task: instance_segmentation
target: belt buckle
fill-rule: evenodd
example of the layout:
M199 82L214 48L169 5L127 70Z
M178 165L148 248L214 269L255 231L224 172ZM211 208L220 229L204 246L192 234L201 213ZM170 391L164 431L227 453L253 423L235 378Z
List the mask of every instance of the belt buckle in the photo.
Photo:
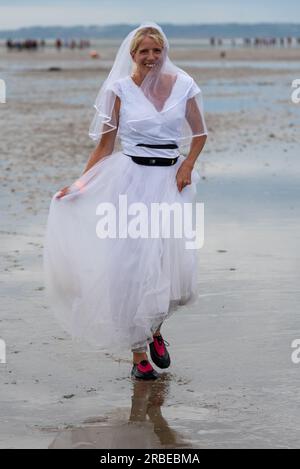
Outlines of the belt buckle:
M150 159L150 164L155 164L156 160L157 159Z

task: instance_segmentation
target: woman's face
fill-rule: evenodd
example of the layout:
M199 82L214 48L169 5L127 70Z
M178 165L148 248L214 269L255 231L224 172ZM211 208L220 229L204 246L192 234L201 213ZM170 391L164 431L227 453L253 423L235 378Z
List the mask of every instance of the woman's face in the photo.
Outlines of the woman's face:
M145 37L140 44L138 48L132 57L138 68L140 72L146 73L154 67L159 63L162 57L162 53L163 49L155 40L150 37Z

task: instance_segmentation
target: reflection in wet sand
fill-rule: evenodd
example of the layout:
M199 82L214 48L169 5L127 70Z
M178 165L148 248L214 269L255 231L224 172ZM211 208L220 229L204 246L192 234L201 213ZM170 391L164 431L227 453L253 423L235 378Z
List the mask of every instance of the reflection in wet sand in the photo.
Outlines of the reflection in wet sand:
M169 426L167 420L163 417L161 408L163 405L168 394L169 384L169 380L163 379L153 382L134 381L130 415L127 421L119 419L110 426L108 417L103 417L88 419L84 422L82 426L64 430L58 434L54 441L50 444L49 449L94 449L131 448L136 449L159 448L187 448L192 446L184 440L182 435ZM120 409L121 413L124 409Z

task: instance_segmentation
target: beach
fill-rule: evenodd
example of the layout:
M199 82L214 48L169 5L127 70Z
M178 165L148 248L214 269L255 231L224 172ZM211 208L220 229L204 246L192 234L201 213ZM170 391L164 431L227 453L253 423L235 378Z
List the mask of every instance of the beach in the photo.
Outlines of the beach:
M6 363L0 363L0 393L1 411L0 448L297 448L300 439L299 380L300 365L292 361L292 342L300 337L299 301L300 246L300 185L299 141L300 106L291 101L292 81L300 77L300 48L227 48L225 59L220 57L221 48L190 47L177 41L170 57L193 76L203 92L205 113L209 133L206 145L196 164L201 180L197 186L197 200L205 205L205 239L203 248L199 250L199 299L196 305L181 308L162 326L162 334L170 344L171 368L162 372L161 380L152 383L134 382L130 379L131 355L100 351L79 342L73 342L54 320L45 297L42 272L42 255L47 216L51 198L56 191L73 182L82 172L95 144L88 135L95 97L111 66L117 45L97 42L100 59L92 60L86 50L7 51L5 47L0 47L0 77L6 81L6 104L0 104L1 203L1 299L0 338L6 342Z

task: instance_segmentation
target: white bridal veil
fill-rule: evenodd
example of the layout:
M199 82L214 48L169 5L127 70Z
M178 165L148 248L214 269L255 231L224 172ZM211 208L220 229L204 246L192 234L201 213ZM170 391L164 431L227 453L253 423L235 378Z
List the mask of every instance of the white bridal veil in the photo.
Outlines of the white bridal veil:
M112 68L107 78L102 85L96 99L94 106L96 111L89 130L89 135L93 140L98 141L104 133L117 129L117 120L114 109L116 94L116 82L133 74L135 64L130 53L131 43L137 31L143 28L149 27L154 28L160 32L164 39L164 46L160 61L156 66L149 70L140 87L146 97L155 107L162 118L169 113L174 114L185 105L185 121L182 126L181 135L176 143L181 146L189 144L193 136L200 136L207 133L203 110L202 93L200 89L189 75L173 63L168 56L169 44L167 39L160 26L152 22L147 22L130 32L123 41L118 51ZM145 112L127 123L133 131L142 136L145 125L147 119L147 128L151 127L151 119L154 126L158 115L145 108ZM182 111L177 113L182 116Z

